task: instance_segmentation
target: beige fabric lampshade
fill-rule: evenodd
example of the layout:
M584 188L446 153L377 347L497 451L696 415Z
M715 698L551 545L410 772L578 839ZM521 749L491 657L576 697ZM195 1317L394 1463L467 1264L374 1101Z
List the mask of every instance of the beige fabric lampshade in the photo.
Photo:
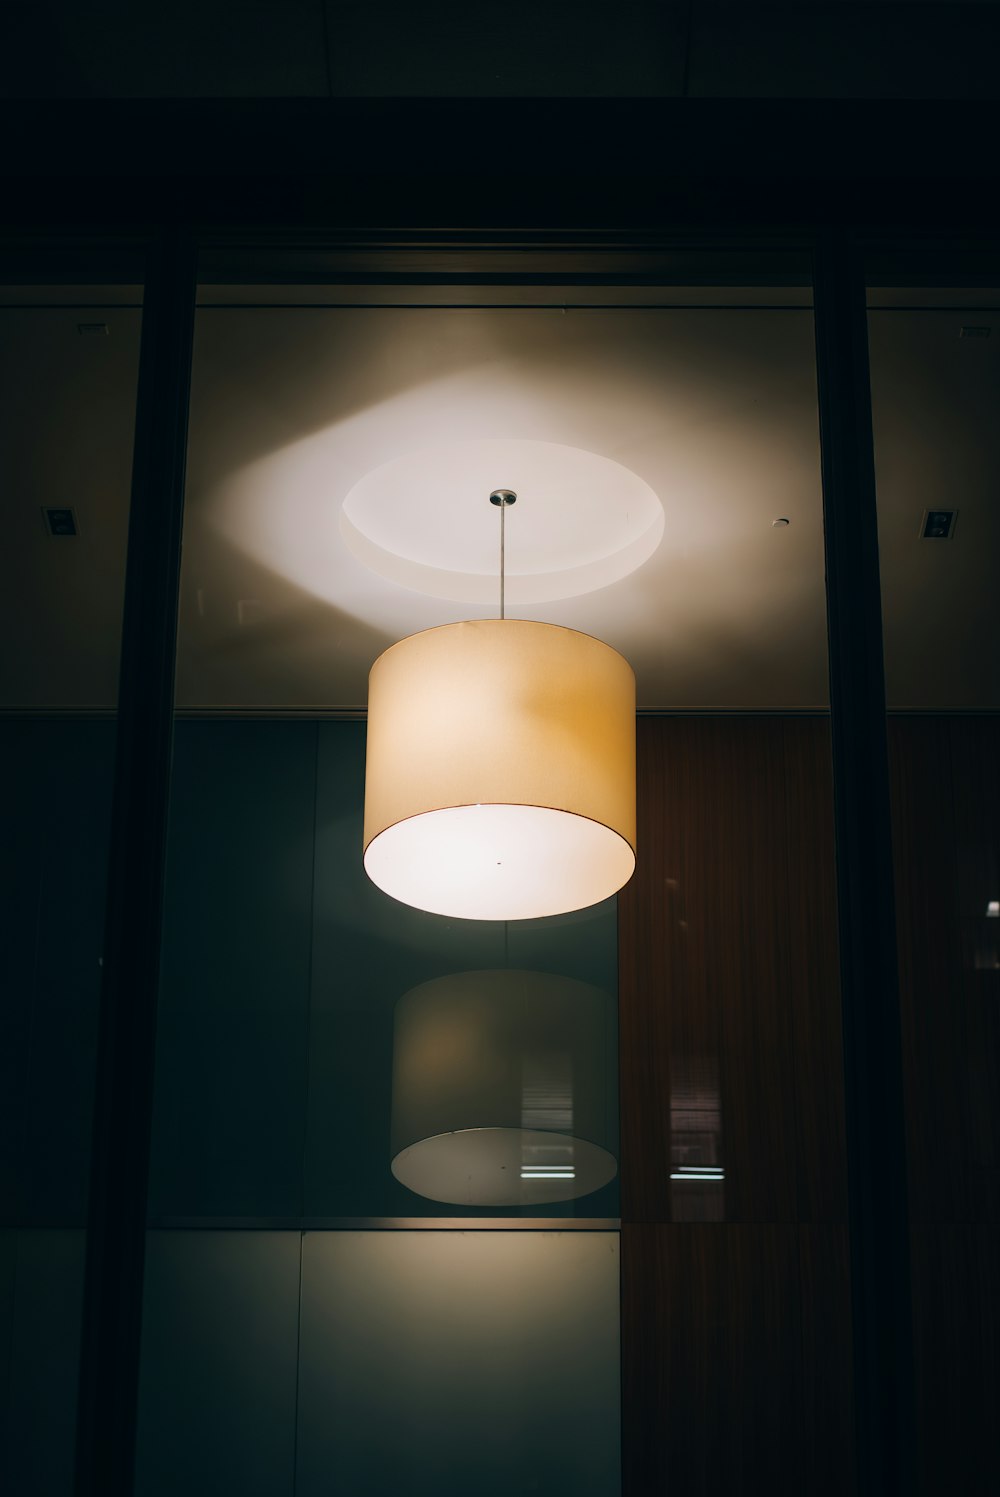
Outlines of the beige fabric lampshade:
M390 648L373 664L369 684L364 844L366 872L385 893L419 909L461 918L509 920L551 915L591 905L615 893L631 876L635 863L635 684L631 667L615 650L588 635L560 627L518 619L461 622L410 636Z
M392 1134L392 1173L416 1194L444 1203L486 1206L527 1205L573 1199L605 1186L616 1175L617 1132L615 1014L610 997L598 987L562 976L529 971L489 970L454 974L419 985L397 1001L394 1022Z

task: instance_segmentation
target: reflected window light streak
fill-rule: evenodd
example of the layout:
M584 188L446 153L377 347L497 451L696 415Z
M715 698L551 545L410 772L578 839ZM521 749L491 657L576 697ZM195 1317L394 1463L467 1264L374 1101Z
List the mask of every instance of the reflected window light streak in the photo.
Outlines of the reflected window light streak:
M678 1053L671 1059L671 1183L680 1185L686 1182L718 1185L718 1190L678 1190L673 1197L673 1214L676 1220L703 1221L724 1219L724 1170L719 1161L723 1154L721 1104L717 1055Z
M521 1128L530 1131L536 1130L573 1134L573 1071L571 1054L545 1051L540 1053L527 1053L522 1058L522 1077Z

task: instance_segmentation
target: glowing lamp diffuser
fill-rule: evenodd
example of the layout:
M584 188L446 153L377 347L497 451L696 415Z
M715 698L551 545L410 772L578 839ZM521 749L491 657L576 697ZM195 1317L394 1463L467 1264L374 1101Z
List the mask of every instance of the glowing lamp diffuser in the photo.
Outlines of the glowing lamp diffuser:
M614 894L630 878L635 866L635 682L626 660L603 642L565 627L503 618L501 562L501 618L448 624L404 639L382 654L370 670L363 866L377 887L401 902L429 912L466 919L511 920L549 916L588 906Z
M398 1000L394 1021L392 1136L392 1174L413 1192L436 1201L474 1206L526 1206L579 1198L609 1183L617 1173L615 1012L608 995L595 986L562 976L529 971L488 970L458 973L421 984Z

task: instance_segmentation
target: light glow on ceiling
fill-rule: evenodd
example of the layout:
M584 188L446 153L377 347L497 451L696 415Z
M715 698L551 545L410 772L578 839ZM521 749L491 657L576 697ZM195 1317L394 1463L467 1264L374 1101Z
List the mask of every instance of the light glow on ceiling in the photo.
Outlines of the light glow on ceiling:
M510 605L531 605L590 593L624 578L645 562L658 547L664 531L664 511L654 491L635 472L597 453L559 443L504 438L438 444L396 457L359 479L345 498L339 524L345 544L363 564L386 579L427 595L472 604L496 604L496 526L482 502L502 477L503 486L519 494L517 522L508 535L506 590Z

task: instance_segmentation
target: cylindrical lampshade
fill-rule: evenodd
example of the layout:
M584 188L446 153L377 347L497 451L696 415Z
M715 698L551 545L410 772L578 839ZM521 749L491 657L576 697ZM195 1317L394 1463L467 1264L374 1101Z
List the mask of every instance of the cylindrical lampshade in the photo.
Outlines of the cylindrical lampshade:
M461 973L429 981L409 991L397 1002L394 1023L392 1134L392 1173L409 1190L436 1201L477 1206L530 1205L573 1199L605 1186L616 1174L617 1131L615 1017L608 995L594 986L564 977L529 971L488 970Z
M631 876L635 863L635 684L631 667L617 652L594 638L566 628L520 620L482 620L447 625L403 639L380 656L370 673L364 835L366 872L385 893L419 909L460 918L511 920L551 915L591 905L615 893Z

